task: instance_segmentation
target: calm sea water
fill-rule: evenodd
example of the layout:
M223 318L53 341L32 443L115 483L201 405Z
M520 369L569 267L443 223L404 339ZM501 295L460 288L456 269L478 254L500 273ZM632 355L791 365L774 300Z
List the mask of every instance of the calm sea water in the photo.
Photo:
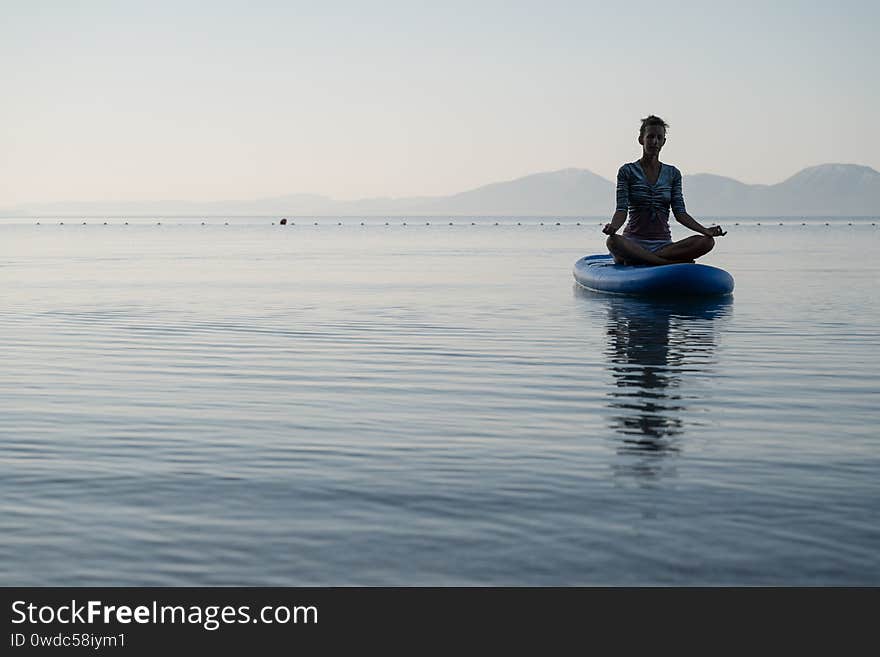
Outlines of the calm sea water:
M280 228L268 220L146 221L58 225L56 220L0 223L0 583L7 585L880 585L880 310L878 304L880 229L870 223L728 225L730 232L703 262L726 268L737 279L734 298L693 304L654 303L590 293L575 286L570 270L577 257L605 250L597 222L504 219L494 222L399 220L319 220Z

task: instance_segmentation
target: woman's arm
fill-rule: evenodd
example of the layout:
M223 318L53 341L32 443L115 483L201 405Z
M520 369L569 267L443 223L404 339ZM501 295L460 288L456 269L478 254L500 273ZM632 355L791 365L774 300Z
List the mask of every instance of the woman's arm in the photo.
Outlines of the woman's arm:
M602 232L612 236L625 222L627 217L629 202L629 172L626 164L619 168L617 176L616 193L616 209L613 215L610 223L605 225Z
M707 228L703 226L687 213L685 206L682 190L682 176L678 169L673 167L673 176L671 194L671 208L676 220L681 224L690 229L703 235L711 237L718 237L727 234L718 226Z
M612 218L611 222L605 225L602 232L609 235L613 235L625 223L627 216L627 210L616 210Z
M706 236L715 237L726 235L726 231L724 231L718 226L713 226L709 228L704 227L685 211L681 211L679 212L674 212L675 219L681 224L688 228Z

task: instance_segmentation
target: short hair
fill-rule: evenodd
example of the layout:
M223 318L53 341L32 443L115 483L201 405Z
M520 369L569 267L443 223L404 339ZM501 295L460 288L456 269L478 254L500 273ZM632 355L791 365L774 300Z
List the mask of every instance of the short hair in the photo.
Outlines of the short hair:
M641 126L639 134L640 138L644 136L645 131L647 127L652 126L662 126L666 131L670 126L661 118L655 115L649 115L649 116L641 120Z

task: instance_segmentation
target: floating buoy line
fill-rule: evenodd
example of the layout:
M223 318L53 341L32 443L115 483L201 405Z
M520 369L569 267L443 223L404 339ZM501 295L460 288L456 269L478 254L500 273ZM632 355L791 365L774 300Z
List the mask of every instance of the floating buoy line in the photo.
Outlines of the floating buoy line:
M561 221L536 221L536 223L518 221L509 223L494 221L477 222L473 221L449 221L446 225L450 227L461 226L474 226L507 227L511 226L524 227L542 227L546 226L559 227L589 227L595 224L579 221L569 223ZM780 227L791 226L841 226L845 225L851 227L869 225L875 227L880 219L873 221L816 221L812 222L797 220L789 222L780 221L775 224ZM388 221L379 223L359 222L361 227L399 225L405 228L411 224L407 220L403 220L399 223ZM722 220L718 224L732 226L749 226L762 227L770 224L761 221L747 222L726 222ZM277 223L281 226L297 226L297 222L283 218ZM102 226L120 225L129 226L130 222L126 221L115 224L111 221L103 221ZM201 221L200 226L220 225L206 221ZM425 221L424 226L429 227L441 224ZM335 226L344 226L346 222L335 220ZM594 226L604 226L608 221L599 221ZM169 225L157 220L154 225L158 226ZM319 221L313 221L312 225L317 227L323 224ZM88 220L83 220L80 225L85 226L90 225ZM38 219L34 224L40 226L45 222ZM57 225L64 226L65 220L58 220ZM226 219L222 225L230 227L230 222ZM196 225L188 223L178 223L178 226ZM254 226L260 225L249 223L241 225ZM272 226L276 225L276 221L271 221ZM715 226L715 221L710 224Z

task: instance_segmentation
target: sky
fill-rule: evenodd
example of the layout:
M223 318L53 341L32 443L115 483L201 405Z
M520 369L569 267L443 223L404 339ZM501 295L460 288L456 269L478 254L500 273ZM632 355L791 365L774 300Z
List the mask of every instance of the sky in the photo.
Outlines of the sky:
M641 117L657 113L671 125L661 160L678 166L684 174L715 173L750 183L776 184L808 166L837 161L880 168L880 130L874 117L879 106L879 2L695 2L489 1L273 2L261 1L96 1L0 0L0 208L31 202L151 200L233 200L313 192L338 199L442 195L539 172L576 166L613 180L620 165L641 156L637 135Z

